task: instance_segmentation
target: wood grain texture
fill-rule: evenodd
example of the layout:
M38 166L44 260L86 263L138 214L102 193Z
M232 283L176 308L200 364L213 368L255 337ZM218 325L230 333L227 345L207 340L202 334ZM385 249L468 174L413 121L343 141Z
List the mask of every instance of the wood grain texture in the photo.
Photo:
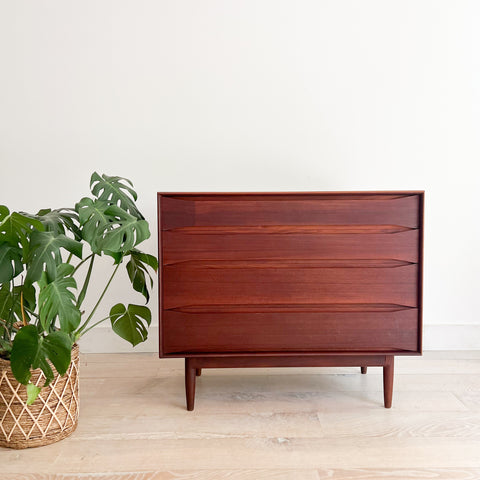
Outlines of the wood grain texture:
M473 402L462 402L468 396L480 398L480 352L426 352L425 357L396 357L396 384L395 401L389 411L381 408L378 401L382 388L381 368L371 367L367 375L360 375L357 368L315 368L208 370L197 380L199 412L185 412L183 404L184 361L180 359L159 360L152 354L82 355L81 410L79 427L71 438L50 446L22 451L0 449L2 480L29 480L118 479L122 480L221 479L335 479L339 480L404 479L477 480L480 476L480 408Z
M258 225L236 226L209 226L205 227L199 226L191 226L175 228L176 233L199 235L207 234L211 235L240 234L260 233L261 234L346 234L389 234L407 231L414 229L414 227L407 227L396 225L329 225Z
M50 447L48 456L42 449L30 450L25 453L11 452L2 452L2 465L7 465L10 473L56 473L60 468L69 472L114 471L119 468L119 461L130 466L130 471L155 470L160 464L164 470L191 469L242 469L248 461L249 468L270 469L294 469L300 467L306 469L320 469L327 465L338 468L345 468L345 451L350 453L349 464L356 464L355 468L374 468L390 470L405 467L406 461L417 469L442 468L479 468L478 450L479 440L442 438L427 442L424 438L361 438L355 437L338 439L270 437L246 438L177 439L173 441L169 439L102 440L90 440L86 442L65 441ZM72 447L69 443L76 443L78 453L65 459Z
M260 480L318 480L318 471L313 469L296 471L288 470L249 469L233 470L188 470L166 471L155 471L120 473L78 474L64 474L56 475L16 474L9 478L9 480L114 480L241 480L245 479Z
M164 346L166 353L192 352L291 351L305 350L316 351L320 350L329 351L361 351L376 350L391 351L406 350L415 351L417 347L417 321L418 313L416 309L406 309L393 312L304 312L300 311L286 312L280 309L269 313L234 312L216 313L196 313L169 311L164 312L165 331Z
M296 265L286 269L268 268L234 268L214 268L191 267L187 264L178 264L164 267L164 309L168 309L191 305L216 304L256 304L361 303L391 303L413 307L418 303L417 285L418 265L409 265L391 268L302 268Z
M478 480L480 476L480 469L474 468L438 468L424 469L406 468L392 469L340 468L338 469L287 469L283 470L275 469L207 470L148 471L144 472L79 474L13 474L8 480L142 480L243 480L247 479L256 480L371 480L377 479L400 480L414 479L457 480Z
M228 304L222 305L218 304L208 305L192 305L168 309L172 312L195 313L294 313L339 313L343 312L368 314L371 313L381 313L386 314L396 312L401 312L415 310L415 308L396 304L366 303L352 303L348 304L334 303L330 304L326 303L317 304L313 303L310 304Z
M367 200L359 198L353 199L346 196L342 199L334 199L320 195L312 199L305 199L300 195L285 197L268 196L255 200L240 196L211 200L201 194L188 200L180 199L170 196L162 197L163 220L162 229L168 229L185 226L234 225L313 225L319 224L338 225L359 225L374 224L399 225L412 228L418 227L418 199L416 195L412 195L394 199L371 198Z
M162 233L163 243L163 263L168 264L191 260L227 260L294 259L394 259L417 263L419 254L418 246L419 238L418 229L391 234L360 234L344 233L340 234L294 233L284 234L280 233L210 234L203 233L198 235L181 233L177 231L166 231Z
M191 366L199 368L242 368L273 367L314 366L351 366L363 364L373 366L382 366L391 363L390 356L386 356L382 354L360 354L344 355L343 352L335 354L328 353L321 355L286 355L282 353L275 355L270 354L262 356L235 356L222 354L218 356L191 356L186 359Z

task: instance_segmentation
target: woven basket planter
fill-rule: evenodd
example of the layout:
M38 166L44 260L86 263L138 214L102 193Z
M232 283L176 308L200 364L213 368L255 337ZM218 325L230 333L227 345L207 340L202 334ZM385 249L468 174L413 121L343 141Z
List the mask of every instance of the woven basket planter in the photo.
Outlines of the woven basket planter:
M10 362L0 359L0 446L18 449L41 446L56 442L70 435L77 428L79 411L78 390L79 346L74 345L72 352L72 362L66 374L61 377L57 374L49 386L42 389L38 397L32 405L26 406L27 395L25 386L19 383L14 377L10 368ZM45 381L44 373L40 369L33 371L31 382L37 385L43 385Z

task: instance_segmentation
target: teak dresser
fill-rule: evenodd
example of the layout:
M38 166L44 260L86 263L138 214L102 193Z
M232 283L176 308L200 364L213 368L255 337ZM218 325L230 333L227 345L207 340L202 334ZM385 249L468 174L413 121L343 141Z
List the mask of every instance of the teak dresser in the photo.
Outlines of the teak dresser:
M226 193L158 193L159 247L160 357L185 357L185 376L187 409L194 410L195 379L203 368L244 367L334 366L359 366L364 374L368 366L383 366L385 408L392 405L394 355L421 355L422 341L422 276L424 191L393 192Z

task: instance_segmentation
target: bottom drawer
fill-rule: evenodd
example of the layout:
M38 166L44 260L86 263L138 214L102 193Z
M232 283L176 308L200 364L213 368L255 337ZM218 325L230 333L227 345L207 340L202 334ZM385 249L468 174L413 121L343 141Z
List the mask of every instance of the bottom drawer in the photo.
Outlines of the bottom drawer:
M163 311L162 336L163 350L165 354L197 353L216 353L304 351L345 351L349 352L364 351L418 351L418 310L414 308L392 311L307 312L303 311L287 312L221 312Z

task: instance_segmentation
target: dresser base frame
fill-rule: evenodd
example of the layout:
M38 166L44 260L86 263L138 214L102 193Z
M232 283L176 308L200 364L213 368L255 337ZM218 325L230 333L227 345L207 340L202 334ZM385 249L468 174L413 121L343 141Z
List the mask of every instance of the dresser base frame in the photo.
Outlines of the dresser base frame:
M191 411L194 409L196 376L200 376L202 368L215 368L284 367L343 367L360 366L362 374L366 373L368 366L383 366L384 404L385 408L390 408L392 403L394 368L394 355L309 355L307 356L213 356L204 357L198 356L185 358L185 382L187 410Z

